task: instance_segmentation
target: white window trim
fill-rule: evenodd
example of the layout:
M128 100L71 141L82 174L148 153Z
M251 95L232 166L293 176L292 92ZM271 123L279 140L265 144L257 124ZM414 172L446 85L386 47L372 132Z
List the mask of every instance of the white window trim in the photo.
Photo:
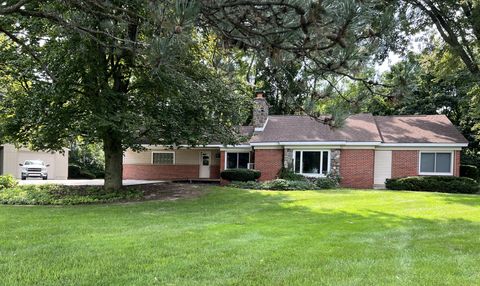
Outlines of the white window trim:
M248 153L249 157L247 167L248 169L248 164L252 163L251 162L251 152L247 151L237 151L233 152L225 152L224 164L224 168L225 170L229 169L227 163L227 158L229 153L236 154L237 154L237 164L236 168L238 168L239 156L238 154L243 153Z
M300 149L298 150L294 150L293 153L293 171L294 173L303 175L309 177L326 177L326 175L319 173L321 174L311 173L303 173L303 152L321 152L321 156L320 161L322 165L323 163L323 152L328 152L328 158L327 163L328 161L327 170L327 175L330 173L331 169L331 150L324 150L326 149L320 150L306 150ZM296 152L301 152L300 155L300 173L296 173L295 171L296 157Z
M455 164L455 156L454 151L441 151L434 150L430 151L420 151L419 153L418 166L418 174L421 175L441 176L445 176L445 175L449 176L453 176L453 167ZM439 153L449 153L451 154L450 167L450 172L421 172L421 161L422 153L433 153L435 154L434 159L435 159L434 164L434 169L436 166L436 154Z
M154 164L154 154L157 153L169 153L173 154L173 163L170 165L175 165L176 159L175 155L175 151L152 151L151 156L151 164L154 165L167 165L167 166L171 164Z

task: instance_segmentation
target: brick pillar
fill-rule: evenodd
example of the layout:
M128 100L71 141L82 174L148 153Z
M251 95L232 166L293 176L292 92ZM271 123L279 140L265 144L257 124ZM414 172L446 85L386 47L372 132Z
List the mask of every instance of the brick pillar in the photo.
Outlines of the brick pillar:
M374 178L374 150L366 149L342 149L340 153L340 174L342 178L341 183L342 187L359 188L373 188Z
M255 168L261 172L261 176L259 180L262 181L266 181L276 179L283 165L283 161L284 149L256 149L255 152Z
M460 172L461 156L461 151L455 151L454 153L454 157L453 174L455 176L460 176Z

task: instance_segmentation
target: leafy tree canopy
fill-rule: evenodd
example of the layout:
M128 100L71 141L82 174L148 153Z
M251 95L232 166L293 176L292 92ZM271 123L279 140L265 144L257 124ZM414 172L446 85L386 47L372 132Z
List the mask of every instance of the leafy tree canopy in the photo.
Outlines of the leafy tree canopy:
M107 189L117 189L121 186L122 154L126 148L139 149L142 141L166 145L199 145L217 141L227 144L238 142L234 126L241 125L247 116L249 93L255 88L269 88L277 97L279 112L293 112L292 104L305 111L330 95L326 91L336 89L336 83L355 80L366 86L376 84L371 77L363 77L363 66L385 57L388 46L398 44L390 40L393 23L390 19L395 10L383 1L330 0L318 1L279 0L269 1L216 1L160 0L62 1L6 0L0 7L0 56L3 60L0 78L6 86L0 121L5 139L32 146L36 149L57 150L80 136L89 142L102 142L104 147ZM308 97L307 102L297 101L296 97Z

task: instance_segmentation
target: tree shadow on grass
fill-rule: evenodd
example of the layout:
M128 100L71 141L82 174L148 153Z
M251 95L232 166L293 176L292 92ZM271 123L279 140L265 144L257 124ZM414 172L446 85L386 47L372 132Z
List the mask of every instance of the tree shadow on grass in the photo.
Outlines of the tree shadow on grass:
M468 206L472 206L480 208L480 195L478 194L460 194L462 195L456 194L442 194L441 198L446 202L450 203L467 205Z

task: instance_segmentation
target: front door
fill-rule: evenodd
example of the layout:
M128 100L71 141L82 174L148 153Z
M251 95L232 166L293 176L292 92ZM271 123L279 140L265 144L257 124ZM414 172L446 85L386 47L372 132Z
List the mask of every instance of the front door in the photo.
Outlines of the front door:
M211 156L211 152L209 151L201 151L200 154L200 163L199 174L199 178L210 178L210 174Z

